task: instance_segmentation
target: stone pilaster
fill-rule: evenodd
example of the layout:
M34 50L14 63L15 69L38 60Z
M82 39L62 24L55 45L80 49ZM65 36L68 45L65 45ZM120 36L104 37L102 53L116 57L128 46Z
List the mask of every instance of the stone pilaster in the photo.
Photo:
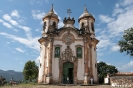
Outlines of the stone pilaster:
M46 78L48 83L50 83L48 84L52 83L52 60L53 46L53 38L52 36L49 40L49 44L48 53L48 69L47 78Z
M88 74L89 76L88 71L88 53L87 42L87 38L85 36L84 41L84 84L88 84L89 83L88 78Z
M92 45L89 45L90 51L90 78L93 78L93 69L92 56Z

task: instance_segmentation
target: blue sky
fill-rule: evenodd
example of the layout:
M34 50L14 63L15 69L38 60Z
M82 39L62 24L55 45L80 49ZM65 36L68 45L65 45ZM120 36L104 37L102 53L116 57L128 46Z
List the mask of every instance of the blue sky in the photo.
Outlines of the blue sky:
M52 4L54 4L54 9L55 13L59 16L60 21L58 25L58 29L59 28L63 26L63 19L68 16L67 11L68 8L70 8L72 12L70 16L75 18L75 27L79 28L78 19L83 12L84 10L84 5L86 4L88 10L95 18L95 26L96 38L101 41L98 43L97 48L97 60L106 62L108 64L113 65L117 67L119 71L126 72L133 72L133 58L129 56L128 57L125 53L121 53L119 52L119 48L117 45L119 40L122 39L123 31L126 29L133 27L133 0L1 0L0 7L0 61L0 69L5 70L9 70L22 71L25 63L29 60L35 60L38 65L39 54L40 56L39 50L40 46L38 42L38 40L41 36L42 28L42 17L49 12Z

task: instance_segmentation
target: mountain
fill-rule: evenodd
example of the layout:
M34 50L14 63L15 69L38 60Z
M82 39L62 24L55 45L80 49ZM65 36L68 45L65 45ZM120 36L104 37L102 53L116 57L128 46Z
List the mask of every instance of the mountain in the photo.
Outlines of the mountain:
M23 72L15 72L14 70L10 70L4 71L5 70L0 70L0 76L1 76L7 80L5 81L10 81L10 79L13 79L15 81L20 81L24 79L24 77L22 73Z

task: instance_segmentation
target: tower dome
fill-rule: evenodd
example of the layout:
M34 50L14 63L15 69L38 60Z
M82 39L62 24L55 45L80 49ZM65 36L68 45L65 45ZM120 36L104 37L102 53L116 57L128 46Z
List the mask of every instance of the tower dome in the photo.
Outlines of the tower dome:
M91 14L87 11L86 4L84 10L84 11L82 15L79 17L78 21L79 21L84 18L89 17L93 18L95 21L95 19L92 14Z
M52 17L57 19L59 21L58 17L54 12L53 8L53 4L52 3L52 8L51 9L43 18L43 20L46 18Z

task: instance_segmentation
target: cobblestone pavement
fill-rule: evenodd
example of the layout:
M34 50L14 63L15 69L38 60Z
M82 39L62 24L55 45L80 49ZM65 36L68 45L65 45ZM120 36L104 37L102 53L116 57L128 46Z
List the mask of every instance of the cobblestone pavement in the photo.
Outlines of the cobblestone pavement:
M20 85L17 85L13 86L1 86L0 88L115 88L117 87L112 87L109 85L104 85L90 86L64 86L50 85L34 85L26 86Z

